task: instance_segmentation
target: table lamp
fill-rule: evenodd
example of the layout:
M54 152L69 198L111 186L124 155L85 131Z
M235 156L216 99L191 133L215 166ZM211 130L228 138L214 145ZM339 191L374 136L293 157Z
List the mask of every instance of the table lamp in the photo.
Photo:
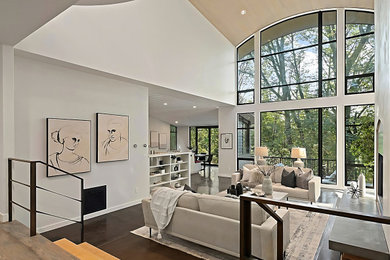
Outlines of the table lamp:
M304 166L304 162L300 159L302 158L306 158L306 150L305 148L301 148L297 147L298 148L292 148L291 153L291 158L295 158L297 159L294 163L294 167L299 167L303 168Z
M256 163L259 165L266 165L266 159L262 158L265 156L268 156L268 148L266 147L256 147L255 150Z

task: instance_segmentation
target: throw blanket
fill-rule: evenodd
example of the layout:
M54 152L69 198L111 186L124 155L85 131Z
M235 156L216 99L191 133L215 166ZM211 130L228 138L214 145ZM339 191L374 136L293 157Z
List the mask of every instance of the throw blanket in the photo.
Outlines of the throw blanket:
M161 240L161 230L168 226L173 214L179 198L187 191L181 191L166 187L161 187L154 192L152 196L151 203L151 210L157 225L158 229L158 234L157 238Z

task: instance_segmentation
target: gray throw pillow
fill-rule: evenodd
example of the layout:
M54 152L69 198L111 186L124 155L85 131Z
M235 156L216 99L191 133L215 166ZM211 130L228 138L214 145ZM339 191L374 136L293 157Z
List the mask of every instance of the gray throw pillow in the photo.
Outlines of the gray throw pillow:
M285 169L283 169L282 175L281 184L288 187L295 188L296 186L296 178L294 170L290 172Z
M305 172L302 168L298 168L293 172L295 172L296 178L296 186L300 188L308 190L309 189L308 184L308 182L312 179L313 175L313 174L312 170L306 171Z

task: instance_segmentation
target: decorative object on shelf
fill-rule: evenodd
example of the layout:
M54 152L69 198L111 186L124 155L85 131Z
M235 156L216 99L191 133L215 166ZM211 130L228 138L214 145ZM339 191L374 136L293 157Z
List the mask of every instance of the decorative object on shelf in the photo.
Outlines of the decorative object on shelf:
M176 162L180 162L181 161L181 157L177 157L176 160Z
M178 173L177 177L178 175L178 178L181 178L182 177L181 173Z
M96 132L97 130L96 136L97 140L96 145L96 159L97 163L104 162L120 161L125 160L129 160L129 116L125 115L118 115L102 113L97 113L96 115L97 127ZM134 145L134 149L138 146Z
M291 158L295 158L297 159L294 163L294 167L299 167L303 168L304 166L304 162L300 159L302 158L306 158L306 150L307 149L303 148L295 147L297 148L292 148L291 153Z
M221 149L233 149L233 134L231 133L223 133L222 132L220 141L221 145Z
M159 160L159 165L163 165L164 163L164 161L163 160Z
M179 169L178 165L175 165L173 169L174 169L175 172L179 170Z
M360 190L360 196L363 197L366 195L366 182L365 175L363 173L360 173L359 177L358 175L358 186Z
M66 119L46 118L47 138L47 163L55 167L70 173L82 173L91 171L90 157L91 155L90 147L91 143L90 141L91 121L89 120ZM65 174L47 166L47 177L63 175Z
M351 194L351 198L359 198L359 197L361 194L360 190L357 183L354 181L353 180L350 184L350 187L348 189L348 193Z
M160 170L160 174L165 174L165 168L161 167Z
M266 147L256 147L255 150L255 156L257 160L256 161L257 165L266 165L266 159L262 158L265 156L268 156L268 148Z
M156 131L150 131L150 148L158 148L158 132Z
M175 183L174 187L176 188L180 188L181 187L180 183L176 182L178 183Z
M167 149L167 136L169 136L165 133L159 133L159 148L162 149Z
M236 186L236 192L237 194L236 195L238 196L243 194L243 188L241 184L242 183L238 183Z

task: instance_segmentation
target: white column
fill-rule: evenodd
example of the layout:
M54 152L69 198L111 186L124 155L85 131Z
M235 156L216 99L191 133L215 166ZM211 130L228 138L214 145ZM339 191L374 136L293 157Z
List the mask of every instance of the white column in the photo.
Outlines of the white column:
M0 156L1 160L0 165L0 221L8 221L8 180L7 159L14 156L15 149L14 104L14 50L12 46L4 45L0 45L0 106L1 110L0 117Z
M337 9L337 49L338 53L337 58L337 96L340 97L344 96L345 90L345 45L344 30L342 30L345 26L345 20L344 9ZM344 105L340 104L341 105L337 105L337 187L343 187L345 178L345 124Z

